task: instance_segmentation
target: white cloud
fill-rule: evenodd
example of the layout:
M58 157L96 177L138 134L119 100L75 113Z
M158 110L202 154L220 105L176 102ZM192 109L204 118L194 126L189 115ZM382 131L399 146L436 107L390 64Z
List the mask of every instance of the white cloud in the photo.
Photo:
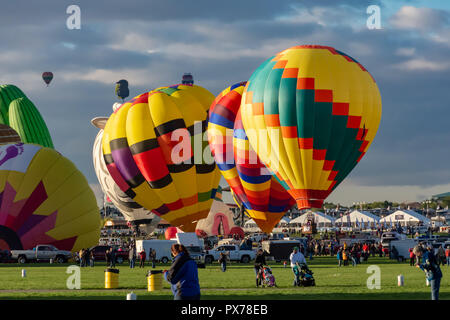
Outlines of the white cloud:
M396 55L400 56L404 56L409 57L414 56L416 50L414 49L416 48L398 48L395 53Z
M392 25L400 29L405 29L425 31L432 30L443 26L445 20L443 15L441 11L429 8L419 8L411 6L402 6L398 12L393 15L390 21Z
M420 58L414 58L401 63L394 66L395 68L410 71L442 71L450 69L450 62L448 61L443 62L431 61L426 59Z

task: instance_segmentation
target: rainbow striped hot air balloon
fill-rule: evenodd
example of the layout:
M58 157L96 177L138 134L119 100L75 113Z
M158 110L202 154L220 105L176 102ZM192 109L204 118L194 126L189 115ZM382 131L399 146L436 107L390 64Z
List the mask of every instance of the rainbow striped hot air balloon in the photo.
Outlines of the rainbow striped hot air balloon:
M261 159L274 174L281 180L284 187L296 200L299 209L321 207L325 198L340 184L366 153L376 134L381 116L381 97L377 86L373 78L365 68L353 58L331 47L312 45L290 47L264 62L251 76L244 92L241 108L243 125L246 131L257 131L257 134L249 135L249 141Z
M210 108L210 118L208 126L208 137L211 149L222 174L229 184L236 202L244 207L247 213L258 225L262 231L269 233L280 220L287 210L291 208L295 201L283 188L277 180L261 162L249 144L246 133L242 125L240 111L241 98L246 82L242 82L225 89L214 101Z
M112 114L105 126L102 144L105 161L110 174L120 189L136 202L160 216L173 225L187 232L194 231L197 221L204 218L208 215L220 178L220 174L209 151L208 142L202 139L206 130L207 112L215 96L204 88L197 86L176 85L168 87L163 87L141 95L125 103Z

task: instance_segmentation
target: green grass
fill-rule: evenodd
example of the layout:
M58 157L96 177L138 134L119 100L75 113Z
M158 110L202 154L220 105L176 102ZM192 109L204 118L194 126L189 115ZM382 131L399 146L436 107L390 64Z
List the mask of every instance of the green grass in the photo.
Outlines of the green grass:
M209 265L206 269L199 269L200 284L202 291L202 299L251 300L267 299L271 300L282 299L308 300L331 299L391 299L395 300L408 299L430 299L430 288L425 285L425 277L422 271L405 263L400 263L384 258L372 258L356 267L349 266L338 268L336 257L317 257L307 263L314 272L317 287L300 288L292 286L293 275L290 267L284 268L282 264L271 264L279 288L255 288L253 265L236 263L229 264L226 273L221 272L218 264ZM140 299L173 299L172 294L166 282L162 291L148 292L146 274L151 268L147 265L145 269L131 269L125 264L119 266L119 289L104 289L104 271L105 267L104 263L92 268L81 268L81 290L69 290L66 286L67 277L71 276L65 272L69 264L63 265L51 264L29 264L25 265L9 264L0 264L0 299L125 299L127 293L134 291ZM381 271L381 289L368 289L366 284L369 276L366 272L368 265L378 265ZM440 299L450 299L450 268L442 267L444 276L441 283ZM397 277L400 273L404 276L405 284L402 288L397 286ZM26 269L27 275L25 279L21 277L21 269ZM156 269L168 269L169 265L158 265Z

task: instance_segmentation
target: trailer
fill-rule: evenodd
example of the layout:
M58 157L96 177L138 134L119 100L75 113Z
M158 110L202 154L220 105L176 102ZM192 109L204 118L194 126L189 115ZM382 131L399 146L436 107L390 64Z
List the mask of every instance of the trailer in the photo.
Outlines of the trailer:
M268 240L262 242L262 249L266 255L266 256L271 257L277 262L284 261L282 260L288 261L292 252L294 247L300 247L300 243L301 244L299 240Z
M413 239L404 239L402 240L391 240L389 243L389 252L392 252L392 247L393 249L394 245L398 252L398 260L400 261L404 261L408 259L409 259L410 255L409 249L414 248L418 243L418 241Z

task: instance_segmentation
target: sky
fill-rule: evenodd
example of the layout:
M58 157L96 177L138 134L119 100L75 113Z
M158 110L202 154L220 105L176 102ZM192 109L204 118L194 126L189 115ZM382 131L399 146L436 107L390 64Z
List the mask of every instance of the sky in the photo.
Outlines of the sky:
M278 52L298 44L317 44L331 46L350 55L360 62L375 78L381 93L383 113L378 133L366 156L327 200L342 204L388 200L395 201L422 201L434 194L450 191L450 1L414 0L407 1L317 0L290 1L244 0L237 1L131 0L87 1L44 0L36 1L16 0L3 2L0 14L0 84L17 84L34 103L46 121L56 149L74 162L85 175L100 201L101 192L92 163L92 147L97 131L89 122L95 116L109 116L117 99L114 94L115 81L128 79L130 87L130 98L156 87L179 83L184 72L191 72L197 85L203 86L216 95L231 84L247 80L260 64ZM68 30L66 22L70 15L65 12L70 5L78 5L81 13L81 29ZM376 5L380 7L381 29L368 29L368 5ZM55 76L48 89L40 78L43 71L52 71Z

